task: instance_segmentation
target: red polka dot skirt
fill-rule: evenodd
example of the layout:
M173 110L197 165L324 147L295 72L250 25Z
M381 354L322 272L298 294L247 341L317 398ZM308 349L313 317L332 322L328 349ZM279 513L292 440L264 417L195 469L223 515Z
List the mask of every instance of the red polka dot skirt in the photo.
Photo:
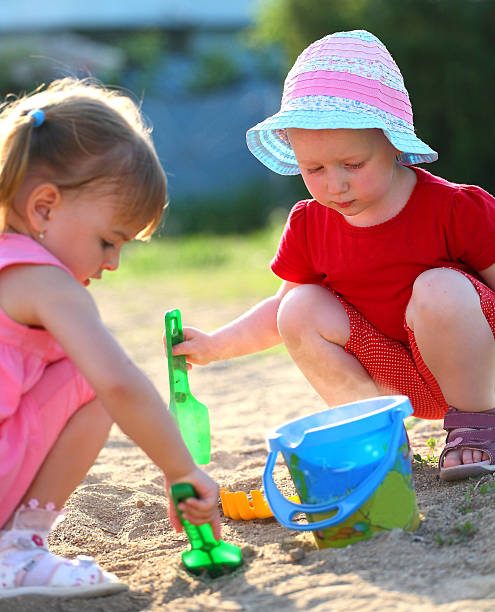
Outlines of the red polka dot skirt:
M381 333L371 324L353 307L339 297L349 317L351 328L351 335L344 349L357 358L380 388L387 393L400 393L408 396L414 409L414 416L425 419L442 419L449 407L435 378L425 364L418 349L413 332L404 324L408 334L410 347ZM469 274L462 272L473 284L479 294L482 310L495 336L495 292Z

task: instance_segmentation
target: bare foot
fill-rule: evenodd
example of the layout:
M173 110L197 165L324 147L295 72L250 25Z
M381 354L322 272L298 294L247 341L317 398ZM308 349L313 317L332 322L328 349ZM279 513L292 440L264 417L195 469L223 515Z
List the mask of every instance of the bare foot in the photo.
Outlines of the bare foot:
M443 462L443 467L447 468L459 465L477 463L489 459L489 456L483 451L472 449L464 449L460 450L452 450L446 453ZM455 441L457 432L469 430L469 428L460 428L451 431L449 435L449 442Z

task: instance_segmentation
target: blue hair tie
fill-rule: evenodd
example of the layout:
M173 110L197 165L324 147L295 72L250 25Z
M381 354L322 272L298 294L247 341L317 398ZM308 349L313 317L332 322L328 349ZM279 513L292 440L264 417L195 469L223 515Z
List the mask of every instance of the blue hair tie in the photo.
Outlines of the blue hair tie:
M44 123L45 119L45 114L43 110L39 109L35 109L28 112L27 115L34 118L34 126L35 128L39 127Z

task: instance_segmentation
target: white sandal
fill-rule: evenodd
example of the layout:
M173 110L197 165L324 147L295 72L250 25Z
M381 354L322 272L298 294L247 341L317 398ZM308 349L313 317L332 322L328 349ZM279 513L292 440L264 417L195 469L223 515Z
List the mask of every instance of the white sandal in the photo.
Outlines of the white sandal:
M16 513L11 529L0 531L0 599L29 595L40 595L56 597L96 597L115 593L128 589L127 585L119 582L116 576L100 569L91 557L78 556L74 561L53 555L45 546L47 531L36 529L18 528L16 524L19 511L26 509L22 506ZM51 507L42 511L52 511Z

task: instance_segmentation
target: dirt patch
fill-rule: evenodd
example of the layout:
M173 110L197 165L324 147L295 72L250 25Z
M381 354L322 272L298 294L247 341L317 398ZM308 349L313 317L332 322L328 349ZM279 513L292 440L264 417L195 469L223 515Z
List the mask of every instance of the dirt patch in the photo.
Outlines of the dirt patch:
M422 519L418 531L409 534L396 529L342 549L316 550L312 535L288 531L273 519L246 521L222 520L224 539L242 547L245 565L232 576L206 581L190 577L181 567L181 552L189 546L184 534L175 534L169 526L161 476L156 467L116 427L91 472L69 500L66 520L57 528L50 543L53 551L65 555L88 554L129 584L130 591L109 597L83 600L58 600L33 597L0 602L0 612L79 611L129 612L142 610L209 611L311 610L317 612L381 611L491 611L495 609L495 480L490 478L450 484L440 483L434 465L415 463L414 474L418 503ZM206 469L221 485L237 492L260 488L266 454L264 434L272 427L325 408L287 356L281 351L194 369L189 378L193 394L209 407L212 431L212 460ZM168 399L168 379L161 341L164 310L180 306L185 323L209 329L244 311L243 303L228 306L192 304L179 295L167 296L164 288L147 288L140 294L101 287L94 292L103 316L131 356L154 381L164 397ZM432 436L440 442L434 452L438 455L444 443L441 422L420 421L408 432L414 452L425 458L430 451L426 441ZM286 467L278 466L277 480L285 494L294 493Z

